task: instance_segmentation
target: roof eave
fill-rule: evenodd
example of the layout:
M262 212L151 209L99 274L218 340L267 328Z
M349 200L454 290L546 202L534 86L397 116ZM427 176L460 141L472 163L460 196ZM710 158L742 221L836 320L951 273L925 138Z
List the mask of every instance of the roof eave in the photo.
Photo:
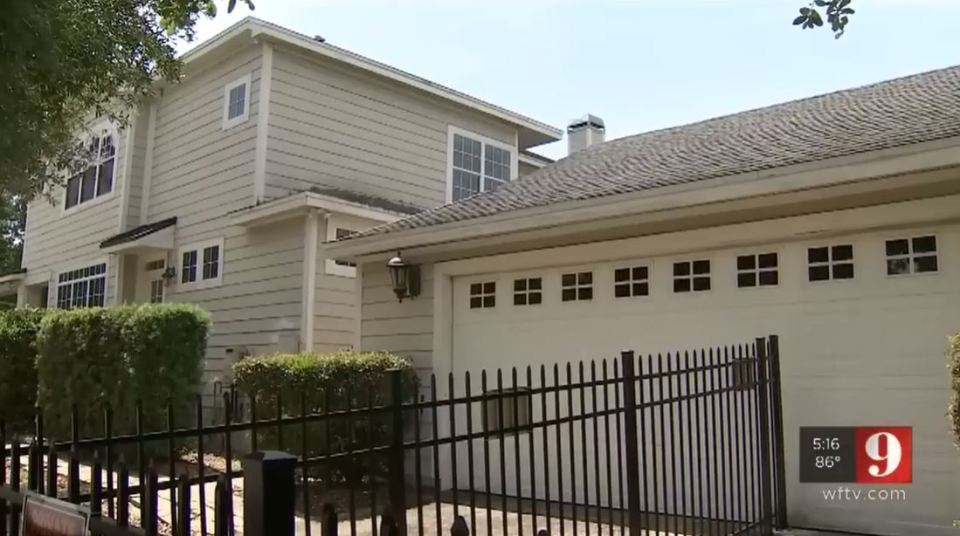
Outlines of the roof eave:
M230 214L231 223L251 227L260 226L302 215L311 210L320 210L324 212L351 216L386 223L397 220L408 215L376 207L344 200L312 192L302 192L293 195L236 211Z
M355 238L331 245L329 252L332 257L342 260L354 260L370 255L455 241L462 238L465 230L469 228L471 238L496 235L502 237L539 228L554 227L627 214L663 210L759 195L771 195L899 174L960 165L960 137L956 137L792 166L716 178L705 181L624 194L601 197L504 212L490 216L425 227Z
M531 147L559 140L563 137L563 130L423 78L327 43L318 41L296 32L254 17L247 17L184 54L181 58L185 65L197 61L248 31L251 38L266 38L338 61L470 108L513 124L521 129L520 138L524 140L523 147Z

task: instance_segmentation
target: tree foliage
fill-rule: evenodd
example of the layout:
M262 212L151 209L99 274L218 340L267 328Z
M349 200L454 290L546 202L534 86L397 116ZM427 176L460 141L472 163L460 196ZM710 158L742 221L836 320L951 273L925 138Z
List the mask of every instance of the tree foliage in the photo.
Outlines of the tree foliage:
M794 19L793 24L804 29L815 29L824 26L824 14L830 26L831 30L836 38L840 38L844 33L850 16L856 13L851 6L853 0L814 0L809 6L800 8L800 15Z
M174 46L178 39L192 39L198 18L217 14L214 0L6 0L0 23L0 136L0 193L28 198L38 195L47 183L58 181L66 169L82 165L83 154L75 139L91 114L108 115L123 123L130 108L149 92L154 81L159 78L176 80L180 73ZM231 10L237 0L229 0ZM251 0L242 0L252 8Z

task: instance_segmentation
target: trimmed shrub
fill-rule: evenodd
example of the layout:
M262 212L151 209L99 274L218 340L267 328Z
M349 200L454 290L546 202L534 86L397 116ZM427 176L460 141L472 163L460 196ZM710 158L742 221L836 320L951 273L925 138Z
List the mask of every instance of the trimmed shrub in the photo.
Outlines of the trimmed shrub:
M45 311L41 309L14 309L0 312L0 419L5 420L10 430L14 432L25 432L31 430L35 412L37 389L36 352L36 342L37 332Z
M949 338L948 363L948 368L950 372L951 384L951 401L949 407L949 415L951 419L955 446L960 449L960 332Z
M173 402L176 422L193 423L192 410L201 378L206 339L210 324L209 315L196 306L181 304L147 304L129 306L50 311L42 320L37 342L38 401L43 410L49 434L62 438L70 435L72 406L77 406L81 434L98 434L102 432L104 406L113 408L116 433L132 432L138 400L143 403L144 426L146 430L157 430L166 424L168 398Z
M417 382L412 364L404 358L389 353L341 351L327 354L285 354L244 359L233 366L234 378L240 393L256 400L258 420L277 416L278 393L286 416L301 416L301 403L305 403L307 414L340 411L350 408L389 405L391 395L388 371L399 370L402 378L401 384L404 401L415 398ZM390 415L381 411L373 418L335 419L307 424L308 455L317 456L322 454L385 444L389 442ZM318 468L316 474L328 479L358 481L371 472L367 456L349 461L339 460L334 467ZM258 432L259 448L279 448L276 427L265 426ZM284 445L301 445L303 428L289 425L283 432Z

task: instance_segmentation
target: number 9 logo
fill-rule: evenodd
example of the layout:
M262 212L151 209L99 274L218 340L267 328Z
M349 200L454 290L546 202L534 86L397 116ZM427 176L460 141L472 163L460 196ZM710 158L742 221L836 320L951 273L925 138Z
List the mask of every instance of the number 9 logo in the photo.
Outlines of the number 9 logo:
M911 466L911 427L873 427L871 428L857 428L856 433L857 456L856 461L857 483L908 483L912 481Z

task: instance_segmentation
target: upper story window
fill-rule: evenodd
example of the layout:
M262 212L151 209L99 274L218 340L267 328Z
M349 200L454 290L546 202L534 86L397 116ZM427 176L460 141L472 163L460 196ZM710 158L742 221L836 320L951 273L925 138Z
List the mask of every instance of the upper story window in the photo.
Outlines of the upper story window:
M890 240L886 240L886 262L888 275L902 275L916 273L929 273L938 271L937 241L935 236L929 235L916 237Z
M68 179L66 189L65 208L69 209L76 206L112 192L116 168L116 151L115 136L113 132L106 132L100 136L92 138L88 143L86 149L86 166Z
M449 140L451 156L449 175L448 201L456 201L467 198L482 192L494 191L512 178L515 165L513 148L501 143L467 132L458 130L451 127Z
M102 307L105 302L107 267L105 262L92 265L64 272L58 274L57 283L57 308L66 309L81 307Z
M180 289L189 290L216 286L222 284L223 239L216 239L210 241L194 244L180 248L179 257L181 261L180 272Z
M853 246L849 244L808 248L808 279L812 282L854 278L854 261Z
M250 75L245 76L226 85L224 91L223 118L222 128L225 130L248 120L249 116L249 97L251 81Z

